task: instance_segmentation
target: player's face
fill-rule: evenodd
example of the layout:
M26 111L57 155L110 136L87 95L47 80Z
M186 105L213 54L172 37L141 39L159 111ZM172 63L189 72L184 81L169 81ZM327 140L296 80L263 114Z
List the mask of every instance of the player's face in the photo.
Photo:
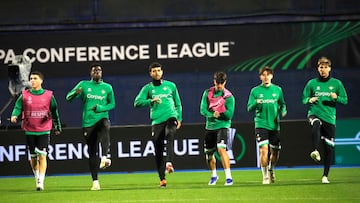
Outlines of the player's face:
M215 79L214 82L215 90L218 91L224 90L226 82L226 81L223 83L217 83Z
M155 80L159 80L161 79L163 75L163 71L162 71L161 67L155 67L153 68L152 68L150 72L150 76Z
M326 78L329 76L331 69L331 68L328 64L324 63L320 63L322 64L319 64L318 69L318 71L321 77Z
M272 77L273 79L273 74L272 74L267 71L262 71L264 72L260 75L260 79L262 82L262 84L266 85L270 85L271 83Z
M40 75L30 75L30 78L31 88L35 90L39 90L41 87L43 80L38 76Z
M92 66L91 72L91 74L90 72L92 78L97 81L101 79L102 77L102 68L99 66L94 66L93 68Z

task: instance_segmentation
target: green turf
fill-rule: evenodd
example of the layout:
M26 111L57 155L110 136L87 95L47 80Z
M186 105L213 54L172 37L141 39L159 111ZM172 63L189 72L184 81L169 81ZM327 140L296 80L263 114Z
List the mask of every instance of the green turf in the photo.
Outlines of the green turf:
M234 185L230 186L224 186L224 175L223 171L219 169L218 173L220 177L217 185L213 186L208 186L207 184L210 174L209 172L177 172L167 176L168 186L164 189L158 188L158 181L157 174L153 173L115 174L100 174L99 178L101 186L101 191L90 191L91 183L90 175L72 176L47 176L45 182L45 190L40 192L35 191L35 182L32 177L20 178L0 178L0 203L15 202L34 202L38 203L47 202L71 202L75 203L84 202L164 202L207 202L211 203L224 202L260 202L264 203L273 202L360 202L360 168L332 168L329 179L331 184L322 184L321 181L322 168L316 168L314 169L284 169L276 171L277 182L270 185L262 185L260 170L233 170L232 173L234 181Z

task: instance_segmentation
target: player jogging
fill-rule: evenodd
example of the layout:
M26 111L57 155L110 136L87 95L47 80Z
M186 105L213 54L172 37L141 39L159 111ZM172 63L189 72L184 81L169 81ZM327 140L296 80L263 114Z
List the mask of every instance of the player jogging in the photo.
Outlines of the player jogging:
M328 176L331 164L334 158L334 149L335 143L334 143L336 128L336 104L346 105L348 101L347 93L341 81L330 76L331 66L331 61L325 57L321 57L318 61L317 66L318 64L317 70L319 74L318 78L315 78L308 81L303 91L302 103L309 106L307 115L309 123L312 128L312 136L313 150L309 156L317 162L321 161L321 156L319 151L320 143L324 146L324 168L321 181L325 184L329 184Z
M279 158L280 151L281 147L280 142L280 118L284 117L287 113L286 106L282 90L282 88L272 83L273 75L272 67L266 66L259 70L259 77L261 81L261 84L251 89L246 110L255 112L254 123L255 121L255 134L260 152L259 156L263 180L263 184L275 183L275 175L274 168Z
M92 64L90 72L91 80L87 81L81 81L66 95L66 100L71 101L76 98L82 99L83 107L83 115L82 119L83 135L88 146L89 160L89 166L93 182L91 190L100 190L100 185L98 179L98 168L104 169L110 166L111 162L110 155L110 128L109 111L115 108L115 99L112 86L102 80L102 66L99 64ZM102 154L99 150L99 142L101 144ZM101 160L98 159L101 154Z
M152 82L145 84L136 97L134 103L134 107L138 108L141 107L150 107L150 116L152 128L152 138L155 148L155 161L160 181L159 188L165 188L167 184L165 176L165 172L170 173L174 172L173 159L174 149L174 138L176 130L180 128L182 119L182 107L180 97L175 83L163 79L163 66L159 63L156 62L149 65L149 72ZM164 151L166 147L167 156L164 156ZM166 145L164 144L166 139Z

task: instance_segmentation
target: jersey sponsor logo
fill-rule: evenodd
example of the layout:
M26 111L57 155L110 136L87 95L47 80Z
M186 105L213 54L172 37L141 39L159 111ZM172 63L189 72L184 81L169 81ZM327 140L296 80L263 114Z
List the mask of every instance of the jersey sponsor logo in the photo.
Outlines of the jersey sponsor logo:
M87 94L87 98L91 99L102 100L106 97L105 96L101 96L97 95Z
M152 98L161 98L159 99L163 98L166 98L171 96L171 94L159 94L157 95L153 95Z
M47 111L26 111L25 114L26 115L29 117L34 118L43 118L47 116L48 115Z
M262 99L262 101L260 102L264 103L268 103L272 104L276 103L277 100L275 99Z
M315 96L318 97L330 97L331 95L331 93L329 92L315 92Z

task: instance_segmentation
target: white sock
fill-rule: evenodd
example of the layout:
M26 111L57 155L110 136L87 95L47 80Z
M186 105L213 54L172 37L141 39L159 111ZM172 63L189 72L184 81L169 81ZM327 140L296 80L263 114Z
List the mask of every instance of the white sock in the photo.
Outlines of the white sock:
M39 182L43 183L45 178L45 174L39 174Z
M230 168L226 169L224 169L226 177L226 179L232 179L231 172Z
M33 173L36 180L39 179L39 170L33 170Z
M93 185L99 185L99 181L97 180L93 180Z
M213 177L217 177L217 170L215 169L213 170L211 170L212 176Z
M267 178L268 176L268 167L267 166L265 167L261 167L263 178Z

